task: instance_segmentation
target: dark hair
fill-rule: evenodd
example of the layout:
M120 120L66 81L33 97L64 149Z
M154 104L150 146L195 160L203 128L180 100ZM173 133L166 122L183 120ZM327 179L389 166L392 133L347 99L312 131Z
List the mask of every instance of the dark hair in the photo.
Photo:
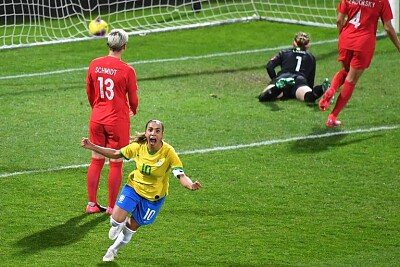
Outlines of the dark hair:
M153 122L157 122L156 123L161 125L162 129L162 132L164 132L164 124L160 121L156 119L151 119L153 120L150 120L146 123L145 130L147 129L149 123Z
M147 122L145 128L145 132L136 132L134 136L131 137L131 142L144 143L148 140L147 139L145 135L145 133L149 124L149 123L154 122L161 125L162 131L163 133L164 131L164 124L160 121L156 119L152 119Z
M294 46L301 49L302 50L307 50L309 46L310 40L310 38L308 34L304 32L297 32L294 38Z

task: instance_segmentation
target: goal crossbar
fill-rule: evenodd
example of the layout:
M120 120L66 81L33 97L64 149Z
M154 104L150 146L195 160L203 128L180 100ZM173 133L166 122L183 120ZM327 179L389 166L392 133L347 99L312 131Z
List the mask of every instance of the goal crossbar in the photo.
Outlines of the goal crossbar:
M256 20L261 20L308 25L323 27L336 27L336 12L337 0L199 0L89 0L85 1L73 0L4 0L4 8L0 10L0 49L80 41L93 39L88 32L89 21L100 17L108 23L110 28L123 28L130 35L144 35L152 33L171 31L179 29L188 29ZM398 32L398 24L399 0L390 0L394 14L394 24Z

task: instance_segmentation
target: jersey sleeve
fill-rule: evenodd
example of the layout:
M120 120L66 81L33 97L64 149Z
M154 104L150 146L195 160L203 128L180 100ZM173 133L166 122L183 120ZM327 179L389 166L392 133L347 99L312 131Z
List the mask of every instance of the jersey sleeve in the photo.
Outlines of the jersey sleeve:
M393 13L391 9L391 7L388 1L384 1L383 4L381 19L383 23L384 22L389 21L393 19Z
M279 52L279 53L272 57L269 61L266 66L267 72L271 80L275 78L277 75L275 69L277 66L281 65L281 52Z
M337 8L337 11L343 14L346 14L347 12L347 4L345 0L341 0Z
M168 154L168 155L170 162L170 166L172 170L177 169L183 170L183 165L178 155L173 148L171 148Z
M310 55L311 61L310 72L307 78L307 82L310 88L313 88L314 86L315 81L316 67L316 61L315 57L311 54Z
M138 102L137 90L138 90L136 74L135 70L132 68L130 68L129 71L128 75L127 90L128 94L128 98L130 109L134 115L136 114L139 100Z
M95 94L94 90L95 90L91 75L92 71L92 64L90 64L87 74L86 81L86 90L88 101L91 107L93 108L94 104L95 96Z
M138 143L134 142L120 149L120 154L127 160L134 158L138 151L140 146Z

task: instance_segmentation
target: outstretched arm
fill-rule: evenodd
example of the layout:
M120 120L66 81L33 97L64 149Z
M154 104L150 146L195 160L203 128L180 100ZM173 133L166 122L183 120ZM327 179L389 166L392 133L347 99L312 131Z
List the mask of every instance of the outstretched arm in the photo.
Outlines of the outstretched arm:
M122 158L122 156L119 151L115 149L102 147L94 144L87 138L83 137L81 141L81 147L91 150L97 153L109 158L116 159Z
M193 182L192 181L189 177L184 174L179 174L178 177L180 181L181 184L186 188L190 190L197 190L201 188L201 186L200 182L197 181Z

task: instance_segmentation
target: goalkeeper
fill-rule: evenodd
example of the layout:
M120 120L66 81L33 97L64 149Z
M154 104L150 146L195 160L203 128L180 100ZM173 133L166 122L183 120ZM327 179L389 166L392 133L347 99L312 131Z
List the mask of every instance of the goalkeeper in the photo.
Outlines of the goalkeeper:
M325 79L322 84L314 87L314 83L316 68L316 59L308 50L310 46L310 38L308 34L303 32L295 33L293 44L293 48L285 49L281 51L270 59L266 66L268 74L271 80L267 87L263 90L259 96L259 102L274 101L277 99L285 100L286 99L297 99L305 102L314 103L316 99L322 96L329 87L330 85L328 79ZM275 70L279 65L281 68L277 74Z

